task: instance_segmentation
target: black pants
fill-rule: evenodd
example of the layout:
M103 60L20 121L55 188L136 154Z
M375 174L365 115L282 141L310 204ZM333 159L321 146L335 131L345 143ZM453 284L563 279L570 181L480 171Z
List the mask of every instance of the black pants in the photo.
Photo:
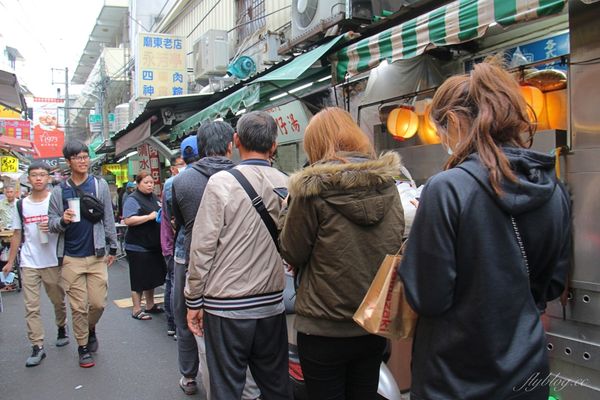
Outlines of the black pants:
M211 400L240 400L246 380L246 370L248 366L261 393L261 398L265 400L288 400L288 355L287 330L285 314L259 319L237 319L223 318L204 311L204 327L208 367L210 372Z
M374 335L368 335L356 337L343 338L308 335L298 332L297 338L300 361L310 400L369 400L376 399L380 368L387 339Z

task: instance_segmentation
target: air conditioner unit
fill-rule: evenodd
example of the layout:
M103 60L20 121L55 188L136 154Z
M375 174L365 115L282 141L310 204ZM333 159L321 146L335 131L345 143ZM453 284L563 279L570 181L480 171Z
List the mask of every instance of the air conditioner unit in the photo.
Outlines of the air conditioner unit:
M374 16L382 14L384 10L392 13L396 12L402 7L411 5L421 0L292 0L292 41L297 38L308 36L314 31L318 31L323 26L327 29L328 23L339 19L340 14L343 14L345 19L350 19L364 23L368 23Z
M345 12L345 0L292 0L292 40L308 33L317 28L322 22L335 17Z
M227 31L219 30L209 30L193 44L194 70L194 77L196 81L204 80L211 76L225 74L229 63Z

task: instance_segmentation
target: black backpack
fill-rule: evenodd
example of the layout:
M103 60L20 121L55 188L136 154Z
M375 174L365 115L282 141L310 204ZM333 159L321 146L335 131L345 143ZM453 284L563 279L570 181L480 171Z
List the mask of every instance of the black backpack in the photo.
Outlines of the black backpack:
M80 199L80 208L81 216L91 222L96 223L102 221L104 217L104 204L96 197L94 195L85 193L79 186L75 185L71 178L68 180L69 184L77 193ZM94 177L95 182L96 186L96 193L98 190L98 185L97 178Z

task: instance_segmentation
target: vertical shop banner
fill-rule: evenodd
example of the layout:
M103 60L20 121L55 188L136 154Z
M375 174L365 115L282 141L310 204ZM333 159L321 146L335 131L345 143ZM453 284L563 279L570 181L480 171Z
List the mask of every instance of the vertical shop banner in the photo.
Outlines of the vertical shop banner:
M303 140L304 131L312 115L301 102L296 100L286 104L266 110L276 121L278 128L278 136L277 141L279 145L288 143L299 142Z
M39 154L36 158L51 158L62 157L62 148L64 144L64 132L59 123L58 112L59 107L63 107L64 99L46 98L40 98L34 97L33 104L33 122L34 142Z
M138 171L140 172L144 171L149 173L152 177L156 186L154 190L157 195L161 193L160 170L160 161L159 154L156 148L150 145L146 144L142 144L137 148L139 160L139 166Z
M150 33L139 33L137 39L137 56L135 57L136 67L135 85L137 98L142 97L152 98L156 97L182 95L187 94L187 81L186 54L184 46L184 38L175 36Z
M5 173L18 173L19 161L16 157L9 156L4 156L0 157L0 172Z
M3 135L18 138L18 139L33 140L31 128L31 121L29 121L18 119L0 119L0 135Z

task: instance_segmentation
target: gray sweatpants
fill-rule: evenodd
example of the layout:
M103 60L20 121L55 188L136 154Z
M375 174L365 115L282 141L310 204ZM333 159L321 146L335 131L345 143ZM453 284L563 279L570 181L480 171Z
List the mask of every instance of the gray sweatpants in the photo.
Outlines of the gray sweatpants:
M204 327L207 359L210 372L211 400L233 400L241 398L246 378L246 371L248 366L261 393L261 398L267 400L289 400L289 394L287 327L284 313L272 317L259 319L234 319L224 318L204 312Z
M197 343L193 334L189 329L187 323L187 308L185 302L184 291L186 276L186 265L175 262L174 273L173 304L172 309L176 326L179 369L181 374L188 378L196 378L199 366L199 360Z

